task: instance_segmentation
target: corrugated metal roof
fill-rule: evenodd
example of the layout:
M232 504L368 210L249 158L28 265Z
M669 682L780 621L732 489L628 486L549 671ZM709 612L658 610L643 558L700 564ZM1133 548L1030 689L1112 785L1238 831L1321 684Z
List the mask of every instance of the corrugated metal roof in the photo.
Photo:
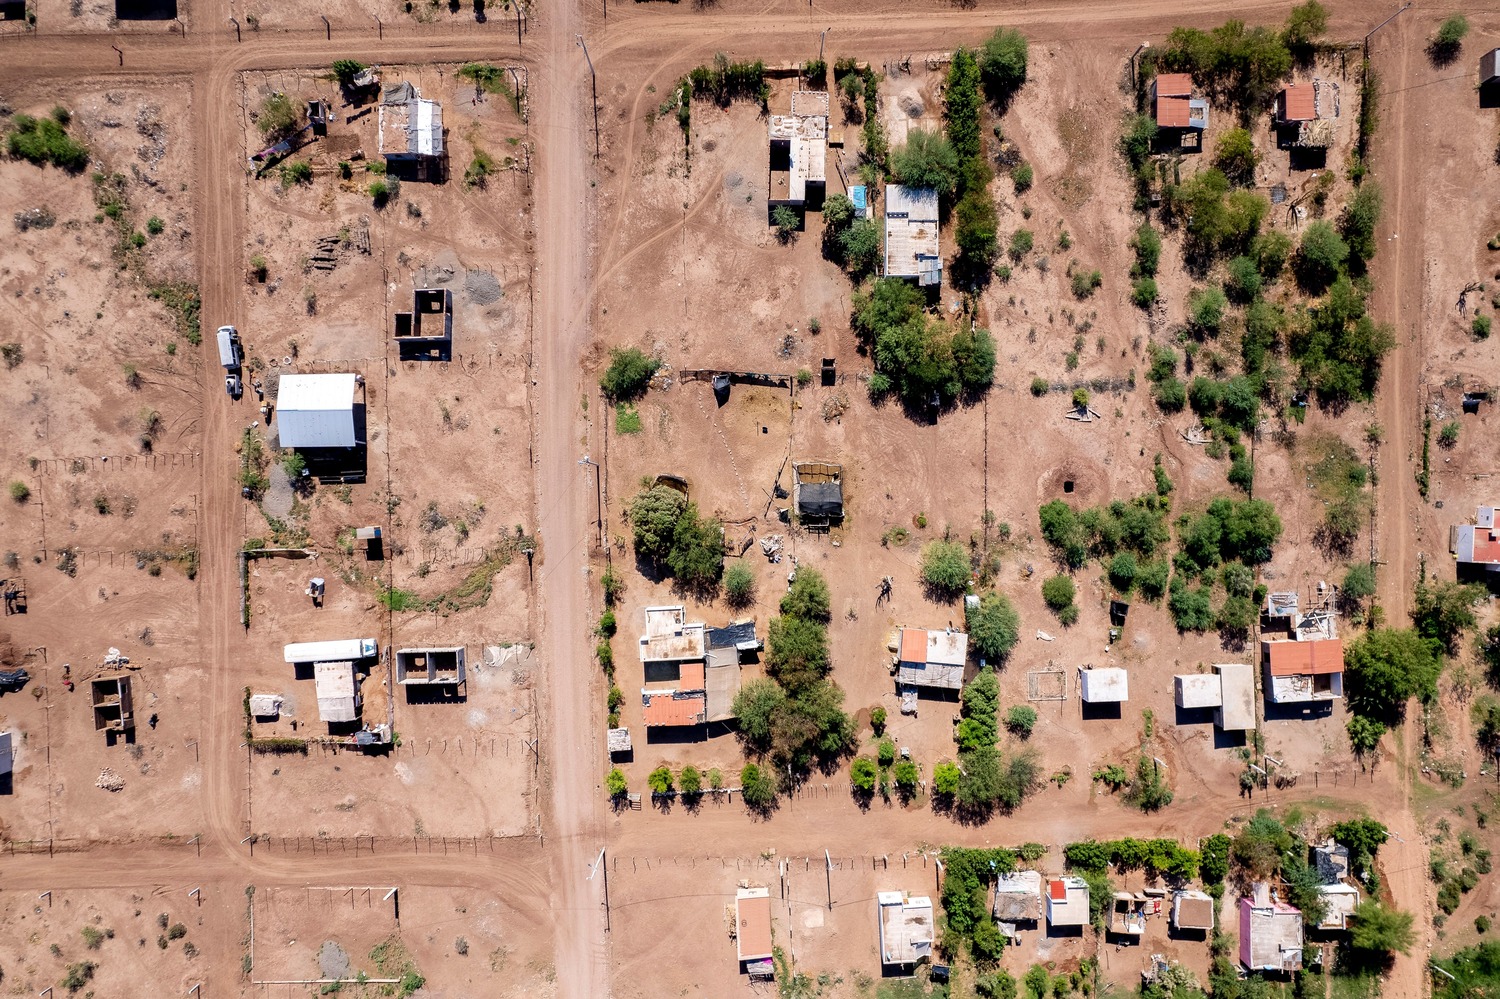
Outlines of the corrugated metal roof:
M704 724L706 720L706 695L702 689L694 691L643 691L644 721L648 727L668 727Z
M736 939L738 958L741 962L772 957L771 902L768 889L764 888L738 889L736 901Z
M1309 82L1287 86L1281 93L1278 100L1280 120L1291 122L1310 121L1316 118L1315 86Z
M1190 74L1184 73L1166 73L1157 75L1153 83L1153 96L1158 98L1163 97L1177 97L1186 98L1191 96L1192 80Z
M291 374L282 376L278 386L276 418L280 447L287 448L353 447L356 443L353 411L357 375L340 373L336 374Z
M902 628L899 658L902 662L925 663L927 659L927 633L926 629L908 628Z
M1289 676L1330 674L1342 672L1344 667L1344 650L1342 641L1338 639L1319 639L1302 641L1263 641L1263 647L1267 652L1272 676Z
M1159 97L1155 102L1155 119L1158 126L1172 128L1185 128L1190 125L1191 120L1189 100L1185 97Z

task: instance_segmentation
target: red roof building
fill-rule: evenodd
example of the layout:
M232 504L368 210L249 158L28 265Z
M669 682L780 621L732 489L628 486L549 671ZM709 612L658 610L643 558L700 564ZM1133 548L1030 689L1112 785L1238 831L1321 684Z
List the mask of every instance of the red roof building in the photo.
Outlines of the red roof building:
M1317 118L1315 86L1310 81L1291 85L1283 89L1276 99L1276 118L1279 123L1288 124L1312 121Z

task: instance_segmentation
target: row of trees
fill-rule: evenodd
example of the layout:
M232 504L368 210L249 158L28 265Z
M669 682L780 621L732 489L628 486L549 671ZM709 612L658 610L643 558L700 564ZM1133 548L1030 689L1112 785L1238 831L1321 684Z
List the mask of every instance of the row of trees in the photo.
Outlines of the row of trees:
M1007 811L1014 810L1040 784L1041 772L1037 752L1028 748L1014 748L1002 754L997 746L999 735L999 683L993 668L986 666L963 689L961 718L955 733L959 751L957 763L943 762L934 769L933 787L940 806L954 808L962 815L973 818L987 817L997 808Z

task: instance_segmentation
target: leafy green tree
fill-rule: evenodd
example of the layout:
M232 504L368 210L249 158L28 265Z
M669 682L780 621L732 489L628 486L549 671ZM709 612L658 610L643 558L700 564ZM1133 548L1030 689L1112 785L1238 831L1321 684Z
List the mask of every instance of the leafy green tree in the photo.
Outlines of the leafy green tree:
M1230 838L1222 833L1216 833L1202 840L1200 872L1205 885L1217 885L1223 883L1229 867Z
M880 259L883 237L879 223L872 219L861 218L854 221L839 237L839 244L843 257L844 265L851 275L858 278L873 272Z
M1365 756L1375 750L1386 730L1386 725L1380 721L1354 714L1346 724L1346 730L1352 750L1356 756Z
M1357 190L1340 217L1339 228L1353 259L1362 262L1374 257L1378 244L1374 233L1382 211L1382 195L1379 186L1373 181L1366 181Z
M1471 708L1470 715L1475 734L1476 742L1489 753L1493 755L1500 751L1500 700L1488 695L1477 697Z
M1247 27L1241 20L1230 20L1209 32L1188 28L1175 28L1157 55L1158 67L1170 71L1189 72L1217 98L1247 108L1265 105L1292 67L1292 56L1280 34L1264 27Z
M913 793L920 781L920 769L916 763L908 759L903 759L896 762L892 770L892 778L900 790L907 794Z
M960 46L953 54L944 91L945 121L948 138L959 161L964 162L981 157L983 152L980 131L979 111L981 102L980 89L980 66L975 53Z
M1170 376L1156 383L1153 390L1153 397L1159 408L1168 413L1180 412L1187 403L1187 393L1184 384L1176 378Z
M1487 596L1483 584L1463 584L1453 581L1436 581L1431 583L1421 582L1416 589L1412 617L1417 631L1422 637L1438 642L1449 655L1457 654L1460 638L1465 630L1475 627L1477 620L1473 608Z
M1143 221L1131 238L1129 245L1136 257L1131 272L1131 277L1154 277L1158 269L1162 244L1160 235L1147 221Z
M960 544L936 539L924 547L921 558L921 571L923 582L936 593L950 599L964 592L969 583L971 568L968 553Z
M1318 292L1328 287L1341 272L1349 256L1349 247L1331 224L1321 220L1317 220L1309 224L1303 235L1295 263L1298 279L1309 292Z
M1075 598L1076 589L1072 579L1068 575L1058 574L1045 581L1042 586L1042 594L1048 607L1056 612L1072 604Z
M993 382L996 359L995 341L987 329L973 329L963 326L953 333L950 343L950 350L957 378L963 394L972 396L990 387Z
M755 578L751 569L742 562L737 562L725 571L723 580L726 596L732 607L741 608L748 606L754 601Z
M786 701L786 695L781 686L772 680L762 677L745 682L735 696L731 710L737 720L739 736L748 750L761 754L768 752L772 746L775 717Z
M648 561L657 562L665 560L672 547L678 521L687 509L687 499L679 492L666 486L658 485L642 491L632 499L628 510L637 554Z
M780 611L784 615L827 624L831 617L829 589L825 577L815 569L799 566L795 578L780 603Z
M1036 710L1028 705L1015 705L1007 712L1005 724L1007 729L1022 739L1030 738L1038 717Z
M1434 695L1441 666L1435 647L1437 643L1424 638L1414 630L1385 628L1368 632L1348 645L1345 656L1345 676L1346 694L1350 707L1357 714L1381 721L1399 720L1403 716L1407 700L1413 697L1428 698Z
M1282 271L1292 252L1292 240L1287 234L1277 230L1270 230L1259 234L1251 241L1250 256L1255 260L1263 278L1268 281L1274 281Z
M1388 907L1376 899L1365 899L1354 908L1350 942L1354 951L1363 951L1381 961L1391 959L1396 952L1408 955L1415 941L1412 914Z
M966 610L966 624L971 644L976 654L988 662L1003 663L1008 657L1018 641L1020 621L1017 611L1008 599L1002 594L993 591L982 595L978 607Z
M690 589L707 590L716 585L722 573L725 548L722 524L717 521L699 517L695 504L689 504L674 526L672 546L667 556L667 563L677 581Z
M1188 308L1189 322L1196 330L1205 335L1216 336L1219 332L1228 303L1224 292L1215 285L1191 291L1188 297Z
M746 806L752 810L762 812L769 809L776 799L777 795L774 779L755 763L747 763L740 773L741 794Z
M906 142L891 153L890 162L892 175L903 185L919 188L936 190L941 198L951 195L957 184L959 159L949 139L940 133L921 129L914 129L908 133Z
M850 778L856 793L867 797L875 792L879 776L878 769L874 760L867 756L859 756L851 763Z
M1139 567L1136 557L1131 551L1124 551L1116 554L1109 564L1108 573L1111 584L1122 592L1127 593L1132 589Z
M628 784L627 779L623 771L617 767L610 770L606 778L606 788L611 798L622 798L628 791Z
M825 676L831 667L825 627L817 621L786 615L771 619L768 633L766 661L767 673L778 682L793 696Z
M262 101L256 120L257 125L267 140L274 142L291 136L298 126L299 120L298 111L284 93L277 92L269 95Z
M1151 116L1143 114L1129 116L1123 126L1120 141L1120 151L1138 177L1146 168L1157 137L1158 127Z
M998 233L998 218L993 200L985 187L975 187L967 192L959 202L954 212L955 239L959 254L955 264L957 270L966 275L971 282L976 278L988 275L999 254Z
M778 205L771 211L771 221L776 229L778 239L783 243L790 242L802 225L802 216L794 209L786 205Z
M994 668L987 666L978 672L974 678L961 692L962 716L955 737L961 750L992 748L998 739L997 711L999 704L999 689L998 680Z
M1028 44L1026 39L1018 30L1003 28L997 28L982 47L980 54L980 65L985 91L990 100L998 104L1005 104L1026 81L1028 64Z
M610 351L611 362L609 367L601 378L600 386L606 397L613 402L632 401L645 393L651 380L659 369L661 362L637 348L617 348Z
M1215 164L1231 182L1242 185L1253 184L1255 170L1260 161L1249 131L1243 128L1232 128L1222 134L1215 147Z
M1429 54L1433 61L1439 65L1445 65L1452 62L1457 56L1464 38L1469 30L1469 22L1463 13L1455 13L1446 18L1439 26L1429 45Z
M1358 601L1366 599L1374 595L1376 590L1376 577L1374 565L1368 563L1359 563L1350 566L1346 572L1342 586L1342 591L1345 597Z
M673 789L674 782L672 772L666 766L659 766L648 775L647 784L654 794L663 795L670 793Z
M1475 637L1475 650L1480 660L1490 675L1492 684L1500 686L1500 651L1500 624L1490 626L1485 632Z
M346 89L352 86L354 77L367 68L365 64L353 59L344 58L334 61L331 68L334 75L340 87Z
M1039 511L1042 535L1070 568L1080 568L1086 563L1088 556L1087 537L1073 509L1061 500L1054 500L1042 506Z
M1303 51L1311 47L1316 38L1326 32L1328 16L1326 8L1317 0L1306 0L1306 2L1295 7L1290 11L1282 35L1283 43L1294 52Z
M1224 287L1231 298L1242 304L1254 301L1261 292L1262 279L1257 263L1250 256L1237 256L1228 263L1228 279Z
M1210 594L1206 588L1199 586L1189 586L1180 574L1172 578L1169 590L1168 608L1173 617L1174 623L1179 630L1200 632L1212 629L1216 623L1216 616L1212 610Z
M1034 245L1034 235L1029 229L1020 228L1013 233L1008 244L1007 253L1012 260L1018 262L1032 250Z
M944 761L935 766L933 772L933 789L936 794L945 798L952 798L957 792L963 775L958 765L950 761Z

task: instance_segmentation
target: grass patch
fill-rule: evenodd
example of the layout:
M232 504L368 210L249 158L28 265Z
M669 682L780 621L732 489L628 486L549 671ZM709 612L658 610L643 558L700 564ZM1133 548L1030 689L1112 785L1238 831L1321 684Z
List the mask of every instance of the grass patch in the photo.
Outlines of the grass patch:
M632 404L621 402L616 405L615 422L616 433L627 435L642 433L642 422L637 409Z
M506 77L506 71L502 68L486 63L467 63L460 67L456 74L461 78L470 81L485 92L505 97L518 114L520 110L520 94L512 88Z
M90 161L87 147L68 136L65 124L56 119L65 116L66 112L47 118L37 118L19 114L14 117L11 130L7 138L7 149L10 155L38 165L49 164L74 173L81 171Z
M400 612L417 609L421 603L416 594L412 591L394 587L385 587L379 595L378 599L385 608L393 612Z
M194 346L201 344L201 301L198 286L187 282L168 282L149 286L148 293L152 299L162 302L171 314L179 333Z
M477 187L483 189L486 185L488 176L497 169L496 160L485 151L476 146L473 152L473 156L464 174L462 183L465 190Z
M252 752L259 754L283 755L290 754L307 754L308 748L306 740L292 737L267 737L250 739L248 745Z

